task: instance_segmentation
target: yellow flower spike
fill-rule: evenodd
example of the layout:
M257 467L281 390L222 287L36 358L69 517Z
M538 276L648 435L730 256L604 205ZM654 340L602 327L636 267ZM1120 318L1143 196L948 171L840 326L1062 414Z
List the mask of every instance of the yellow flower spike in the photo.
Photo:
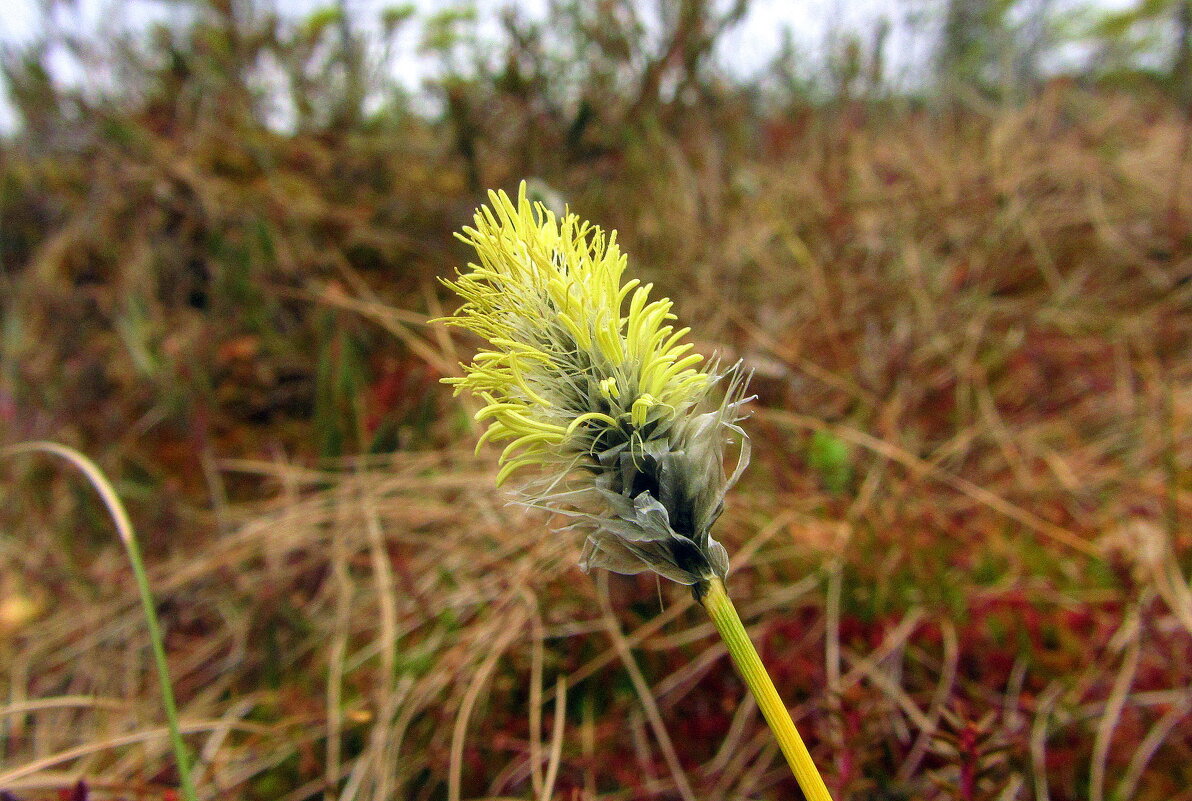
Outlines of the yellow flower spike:
M540 204L529 203L523 184L515 199L494 191L458 237L475 249L478 260L448 283L465 301L447 323L471 330L488 341L459 378L449 380L457 392L470 391L486 403L475 418L486 426L482 442L506 442L500 455L499 482L525 467L538 466L542 475L523 490L534 505L569 510L590 533L582 564L628 572L652 569L683 584L696 585L727 572L727 556L709 532L730 483L720 464L725 445L734 441L744 448L744 434L737 425L744 386L734 370L721 373L696 369L701 360L683 340L689 330L671 324L673 303L667 298L650 299L654 285L623 276L628 262L615 236L568 213L560 218ZM661 530L646 514L653 505L637 497L643 492L668 499L667 517L675 523ZM639 525L655 527L634 536L630 549L613 534ZM729 373L727 392L714 399L713 388ZM620 522L606 528L610 515Z
M488 425L477 444L508 441L499 457L498 486L520 469L537 466L543 474L522 491L530 505L565 512L588 535L580 565L631 574L650 570L692 588L695 596L707 610L778 741L807 799L830 801L828 792L723 587L729 565L726 551L710 534L727 492L748 462L748 439L738 424L746 382L737 365L723 372L697 369L703 358L682 341L690 329L667 324L674 318L670 299L648 300L653 285L621 279L628 261L618 248L615 232L608 234L568 213L561 219L542 205L529 203L524 182L519 188L516 204L503 192L489 192L489 205L476 210L474 225L456 236L474 248L480 261L448 283L465 301L447 323L471 330L488 341L461 378L443 379L459 392L468 390L486 403L474 418ZM738 446L737 469L727 478L723 468L724 448L731 443ZM713 387L723 380L727 386L719 400L712 397Z

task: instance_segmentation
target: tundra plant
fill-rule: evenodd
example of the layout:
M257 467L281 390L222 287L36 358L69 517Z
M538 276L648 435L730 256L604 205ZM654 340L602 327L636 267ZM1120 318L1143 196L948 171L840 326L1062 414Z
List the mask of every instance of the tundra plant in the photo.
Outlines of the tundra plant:
M497 483L524 467L537 468L520 493L523 503L566 515L587 537L580 566L630 574L651 571L692 588L695 598L705 607L776 737L805 795L814 801L831 798L726 593L724 583L730 563L724 547L711 537L711 528L722 511L724 498L749 461L749 439L739 425L746 381L738 364L722 371L715 362L701 370L702 359L684 340L690 328L675 328L670 299L649 300L651 287L633 279L621 282L626 263L615 236L569 213L560 219L542 204L528 202L523 182L515 205L504 192L489 192L490 203L459 236L477 251L479 260L449 284L466 302L445 322L471 330L489 341L459 377L444 380L485 401L476 418L488 425L479 442L504 442ZM724 451L735 445L737 461L730 476L723 470Z

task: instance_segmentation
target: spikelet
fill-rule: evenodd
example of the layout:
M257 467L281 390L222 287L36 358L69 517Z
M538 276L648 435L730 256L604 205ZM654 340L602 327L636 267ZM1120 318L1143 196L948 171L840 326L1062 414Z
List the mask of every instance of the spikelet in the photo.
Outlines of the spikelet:
M569 213L560 219L542 204L528 202L523 182L515 205L504 192L489 192L490 205L477 210L474 227L465 227L459 238L476 249L479 261L447 283L466 301L447 323L471 330L488 341L460 377L443 380L482 399L485 404L475 417L488 425L476 448L487 442L504 442L497 479L500 484L516 471L536 465L536 477L523 489L522 502L571 516L588 536L581 565L630 574L650 570L687 585L728 573L727 553L708 533L723 507L724 495L748 464L749 440L738 425L746 381L738 365L723 371L700 367L703 360L684 340L690 329L675 327L670 299L650 300L651 285L621 280L627 263L615 237ZM725 446L734 441L738 448L737 468L726 478L722 463Z

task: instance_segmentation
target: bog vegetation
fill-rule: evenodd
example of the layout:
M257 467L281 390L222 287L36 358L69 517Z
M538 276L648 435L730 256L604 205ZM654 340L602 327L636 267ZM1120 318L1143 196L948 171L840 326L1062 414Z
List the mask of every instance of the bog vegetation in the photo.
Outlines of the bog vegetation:
M532 178L538 195L617 231L637 275L654 282L701 338L696 347L753 369L753 459L716 530L734 558L728 581L744 619L836 799L1179 799L1192 782L1192 168L1189 164L1189 2L1146 2L1129 11L1059 17L1049 3L950 0L923 11L940 32L932 64L901 86L888 75L888 25L833 37L818 57L788 45L755 77L727 73L717 46L750 4L663 3L649 16L635 2L551 3L547 23L509 11L492 31L467 9L426 16L395 7L367 20L338 6L300 19L216 0L174 5L171 20L99 40L48 27L43 38L4 50L3 72L20 124L0 149L0 444L53 439L93 456L128 506L145 550L199 796L206 799L791 798L798 790L707 620L686 593L648 578L579 574L581 540L493 490L494 455L473 456L473 410L439 384L477 344L428 321L454 309L441 284L469 255L453 237L488 189ZM64 465L23 454L0 468L0 791L7 798L173 799L179 784L132 574L102 504ZM414 94L387 72L397 49L418 47L435 75ZM1074 73L1047 72L1048 57L1076 41L1090 56ZM94 70L84 86L55 73L62 52Z

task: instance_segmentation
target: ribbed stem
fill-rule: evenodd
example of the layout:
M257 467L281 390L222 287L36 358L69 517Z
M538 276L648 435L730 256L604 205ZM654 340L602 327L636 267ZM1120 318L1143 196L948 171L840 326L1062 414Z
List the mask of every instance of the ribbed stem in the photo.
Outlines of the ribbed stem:
M782 751L799 785L808 801L831 801L831 796L792 720L747 633L720 579L714 578L707 582L701 600L720 634L740 674L754 696Z

